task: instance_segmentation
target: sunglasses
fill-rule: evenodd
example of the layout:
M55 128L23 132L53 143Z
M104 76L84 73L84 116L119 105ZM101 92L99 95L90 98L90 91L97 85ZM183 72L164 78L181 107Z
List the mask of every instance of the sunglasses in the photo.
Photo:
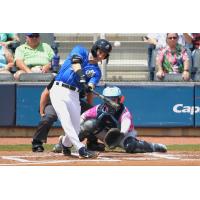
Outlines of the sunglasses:
M178 38L176 37L168 37L168 39L173 40L171 39L175 40Z
M33 34L28 36L30 38L37 38L41 35L37 34Z

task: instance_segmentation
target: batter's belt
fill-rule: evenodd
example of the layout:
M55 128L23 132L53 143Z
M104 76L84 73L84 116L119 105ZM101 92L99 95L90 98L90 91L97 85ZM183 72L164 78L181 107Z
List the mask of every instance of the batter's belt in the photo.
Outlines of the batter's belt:
M64 87L73 91L79 92L80 90L77 88L73 86L67 84L59 81L55 81L55 84L60 86Z

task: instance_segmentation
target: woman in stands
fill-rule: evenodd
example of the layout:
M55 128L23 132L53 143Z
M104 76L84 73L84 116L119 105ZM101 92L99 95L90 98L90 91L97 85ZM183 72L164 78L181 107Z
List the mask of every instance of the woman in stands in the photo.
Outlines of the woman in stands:
M157 71L156 75L158 79L163 79L166 73L167 74L180 74L181 72L183 80L187 81L190 80L189 65L189 60L188 55L185 48L182 45L178 44L178 37L179 37L177 33L167 33L166 40L167 46L164 48L158 51L158 54L156 59L156 63Z

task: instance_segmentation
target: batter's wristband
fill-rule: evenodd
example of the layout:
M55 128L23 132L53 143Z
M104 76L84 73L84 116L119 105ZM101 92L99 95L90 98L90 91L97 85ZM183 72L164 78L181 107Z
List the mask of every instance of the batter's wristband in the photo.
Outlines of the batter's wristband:
M79 69L75 72L80 78L80 80L83 80L85 81L85 76L82 71L83 70ZM80 81L82 82L84 81Z

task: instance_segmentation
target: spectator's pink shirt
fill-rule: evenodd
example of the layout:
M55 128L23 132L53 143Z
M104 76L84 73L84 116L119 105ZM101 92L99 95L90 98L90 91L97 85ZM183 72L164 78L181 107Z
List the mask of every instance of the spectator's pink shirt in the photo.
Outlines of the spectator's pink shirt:
M175 53L175 58L173 55L172 57L172 52L170 48L169 47L169 46L166 47L161 49L158 54L157 56L157 60L159 60L162 64L163 60L165 54L166 55L169 61L173 64L175 64L177 60L175 59L177 59L177 55ZM183 61L187 60L189 59L187 53L185 49L183 48L181 52L180 51L180 55Z
M159 50L157 56L157 61L161 64L163 68L166 73L182 73L184 69L184 63L187 59L187 62L189 59L185 47L184 49L181 45L177 44L176 47L175 51L172 52L172 51L168 45L164 48Z

